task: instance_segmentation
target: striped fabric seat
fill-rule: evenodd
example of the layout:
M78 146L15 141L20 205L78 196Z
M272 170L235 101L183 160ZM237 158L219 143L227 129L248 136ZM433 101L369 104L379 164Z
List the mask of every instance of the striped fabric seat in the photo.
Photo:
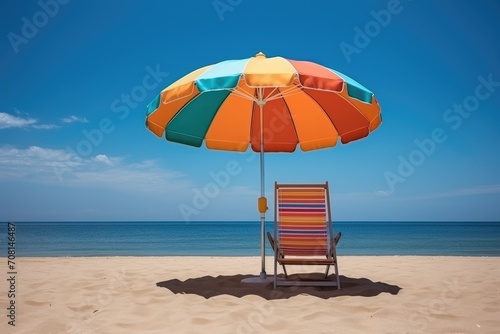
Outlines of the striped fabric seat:
M277 188L277 194L278 218L277 216L280 250L282 255L309 256L327 255L328 249L327 218L325 188Z
M328 182L321 184L279 184L275 181L275 214L274 237L267 231L267 236L274 251L274 287L281 286L300 286L304 285L315 286L336 286L340 290L340 282L336 252L336 246L341 236L340 231L334 238L331 213ZM302 276L291 279L286 270L287 265L312 266L325 266L324 279L312 279ZM278 278L278 263L282 266L285 278ZM335 274L332 280L328 277L330 266L334 266Z

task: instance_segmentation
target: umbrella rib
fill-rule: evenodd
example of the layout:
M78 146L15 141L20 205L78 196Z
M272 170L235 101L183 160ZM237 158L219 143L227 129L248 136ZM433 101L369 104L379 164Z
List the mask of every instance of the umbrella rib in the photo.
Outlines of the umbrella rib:
M279 91L279 87L274 87L272 91L261 99L266 102L274 100L284 98L282 97L300 93L302 90L302 86L294 86L287 87L284 91ZM237 87L231 90L235 95L251 100L257 103L259 99L245 91ZM266 88L264 87L258 87L261 88Z
M255 97L244 90L240 89L239 90L237 86L236 88L230 90L233 94L246 99L249 100L251 100L255 102L258 100Z
M270 101L282 98L282 97L287 96L298 93L302 91L301 87L295 86L291 86L280 92L278 91L279 87L275 87L267 96L262 99L265 101ZM257 102L259 100L255 96L242 89L238 89L238 87L231 89L226 89L233 93L233 94L251 101ZM185 95L166 101L163 98L162 104L167 104L175 102L184 98L192 94L193 93ZM279 92L275 95L276 90Z
M280 94L279 90L278 93L279 94L273 95L278 89L278 87L274 87L274 88L268 95L263 98L264 101L270 101L274 99L271 97L277 96L281 95Z
M278 94L272 96L268 98L267 97L267 101L270 101L283 98L283 97L292 95L300 93L302 91L301 87L296 86L292 86L292 87L287 88L283 91L282 91Z

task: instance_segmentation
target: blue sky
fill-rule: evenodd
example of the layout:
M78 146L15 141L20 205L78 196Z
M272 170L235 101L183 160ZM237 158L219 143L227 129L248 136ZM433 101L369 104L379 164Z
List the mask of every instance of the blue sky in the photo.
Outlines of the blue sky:
M271 203L274 182L330 182L334 220L500 220L500 131L500 41L498 37L500 6L497 1L433 1L429 0L373 1L266 1L262 0L176 1L79 1L75 0L3 1L0 16L0 205L0 221L117 220L259 220L255 203L260 191L258 154L222 152L179 145L157 138L144 127L146 106L164 87L194 69L228 59L248 58L261 51L268 55L317 62L352 77L374 92L382 107L383 124L364 140L319 151L266 155L266 192ZM272 221L272 205L267 218Z

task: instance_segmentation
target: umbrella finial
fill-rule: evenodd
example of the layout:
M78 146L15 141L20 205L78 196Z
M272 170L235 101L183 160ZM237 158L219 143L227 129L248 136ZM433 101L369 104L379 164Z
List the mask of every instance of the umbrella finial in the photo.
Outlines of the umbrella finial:
M254 56L257 58L266 58L266 55L264 53L260 52L259 52Z

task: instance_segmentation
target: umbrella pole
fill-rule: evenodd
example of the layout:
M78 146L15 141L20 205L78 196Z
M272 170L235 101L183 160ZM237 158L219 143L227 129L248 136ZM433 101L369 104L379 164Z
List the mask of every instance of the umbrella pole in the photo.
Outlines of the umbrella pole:
M261 218L261 269L260 278L265 279L267 275L266 276L265 265L265 212L261 212L260 214ZM263 154L261 151L260 155L261 161L261 175L262 183L264 179L263 166ZM261 198L265 198L264 189L263 185L261 185Z
M267 199L265 198L264 163L264 147L263 124L263 107L266 101L262 99L262 90L259 90L259 99L258 103L260 108L260 152L261 192L261 196L258 201L258 208L260 213L261 221L261 266L260 279L266 279L267 275L265 269L265 213L267 210Z

